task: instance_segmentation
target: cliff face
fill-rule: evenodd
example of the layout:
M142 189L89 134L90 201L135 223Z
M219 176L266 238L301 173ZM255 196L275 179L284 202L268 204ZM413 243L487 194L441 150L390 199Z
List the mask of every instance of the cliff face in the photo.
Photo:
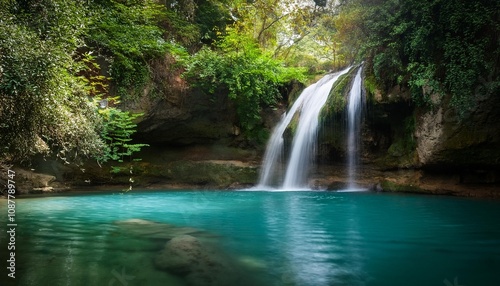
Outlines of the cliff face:
M474 107L467 111L464 118L460 118L450 103L450 97L433 97L433 107L416 107L409 104L407 92L396 87L384 98L375 95L369 103L365 135L364 139L365 163L382 172L378 177L378 188L390 191L403 191L461 195L468 196L500 196L500 98L495 95L488 96L476 95Z
M209 144L219 140L227 139L239 135L235 122L234 110L229 103L226 96L222 93L214 96L208 95L198 90L194 89L180 94L171 94L159 99L154 99L147 97L141 98L140 105L131 107L134 109L138 109L145 113L144 118L138 124L137 140L153 144L181 145L202 144Z
M473 167L485 168L490 167L497 167L500 163L500 99L497 95L488 97L477 97L477 105L469 111L465 119L460 120L453 108L450 107L448 97L436 102L438 107L433 110L417 111L417 123L415 135L417 142L417 151L420 164L424 166Z
M152 63L153 79L145 89L142 96L137 99L125 99L121 107L127 110L145 113L138 123L138 130L135 138L140 142L157 145L168 146L211 145L227 145L243 147L255 147L263 142L248 142L253 139L244 137L239 127L235 104L229 99L227 90L218 90L213 94L207 94L193 84L191 88L182 76L183 69L176 68L175 60L166 55L164 59ZM277 108L265 107L261 113L263 127L272 129L284 110L283 105ZM292 84L281 91L284 98L299 88L296 84ZM256 129L262 127L257 125Z
M411 99L410 91L399 85L384 93L379 90L369 87L369 80L365 80L366 105L362 130L362 147L356 181L360 187L373 187L378 190L416 192L438 194L451 194L465 196L477 196L500 197L500 99L496 94L485 96L479 93L474 96L475 104L461 119L450 103L450 96L432 97L432 107L416 106ZM345 111L341 109L330 114L320 138L319 158L320 166L312 180L314 185L336 189L345 187L347 182L346 165ZM343 92L345 97L349 93L348 89Z
M238 134L234 127L236 121L234 108L230 104L223 90L213 95L206 94L195 88L189 88L182 76L182 69L178 68L174 59L167 54L163 59L159 59L152 63L152 81L148 84L139 98L135 99L124 99L121 108L144 113L138 125L136 140L146 143L178 146L196 144L209 144L221 139L225 139Z
M467 112L465 119L460 119L450 104L449 97L434 98L434 108L417 107L411 103L409 91L397 86L385 94L373 89L367 95L362 134L361 156L357 174L358 185L388 191L402 191L471 196L500 196L500 97L494 95L489 97L477 95L475 107ZM152 145L137 156L144 160L134 165L134 175L130 175L130 165L124 166L118 170L110 165L100 167L94 162L74 168L43 160L34 163L34 171L56 176L42 187L61 187L60 182L71 185L116 184L127 185L132 176L136 187L147 186L156 186L168 188L222 188L246 186L256 182L263 149L250 144L243 137L237 125L235 108L223 90L211 96L195 88L187 89L179 71L169 71L168 59L158 63L155 72L158 76L144 92L144 96L136 100L126 100L121 108L146 114L138 124L137 141ZM346 154L345 115L340 103L345 103L340 93L335 96L330 110L323 114L323 129L320 133L317 162L321 165L311 179L311 185L323 188L339 189L345 186L347 179L345 163ZM270 132L286 108L284 103L279 109L268 108L262 112L263 124ZM29 192L33 188L29 185L22 191ZM341 93L349 94L348 88ZM151 97L153 90L158 94Z

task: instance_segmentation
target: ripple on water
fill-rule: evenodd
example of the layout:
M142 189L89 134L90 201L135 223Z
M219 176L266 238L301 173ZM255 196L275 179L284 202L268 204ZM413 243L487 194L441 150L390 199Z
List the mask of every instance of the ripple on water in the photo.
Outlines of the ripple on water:
M189 226L210 234L212 242L234 259L235 263L246 269L249 282L251 277L262 277L257 285L387 285L388 281L393 285L438 285L446 278L458 277L461 285L494 285L500 259L500 202L438 197L365 193L303 192L168 192L93 195L20 200L16 210L20 226L19 277L19 285L94 285L109 285L122 270L134 278L132 285L186 285L182 278L156 269L151 259L162 249L167 239L161 234L162 227L158 226L160 234L128 232L115 223L131 219L140 219L179 228ZM0 232L5 233L5 222L0 220ZM0 206L0 212L6 211L5 206Z

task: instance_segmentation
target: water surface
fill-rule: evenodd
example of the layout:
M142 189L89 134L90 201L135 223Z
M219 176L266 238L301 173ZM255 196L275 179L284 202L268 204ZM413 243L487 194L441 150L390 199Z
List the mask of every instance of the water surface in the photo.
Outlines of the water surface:
M240 285L446 285L454 285L454 279L461 285L500 285L500 202L449 197L444 197L369 193L303 192L186 192L146 192L134 191L123 195L111 193L24 199L17 200L16 285L187 285L186 279L156 268L153 261L168 239L162 238L163 225L199 228L199 238L208 238L236 269ZM123 227L118 222L131 219L139 219L157 222L158 235L142 234ZM6 214L0 218L1 243L0 252L2 258L7 257L6 240ZM6 202L1 200L0 213L7 213ZM1 285L10 280L2 269Z

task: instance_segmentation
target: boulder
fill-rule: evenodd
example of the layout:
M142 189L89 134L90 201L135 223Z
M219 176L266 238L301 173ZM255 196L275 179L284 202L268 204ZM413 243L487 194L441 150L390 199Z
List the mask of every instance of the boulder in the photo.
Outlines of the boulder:
M181 235L174 238L167 242L162 250L154 259L154 263L157 268L185 278L188 285L195 286L208 286L241 285L240 278L234 264L229 258L207 243L205 243L191 235Z
M67 187L57 181L55 176L50 175L42 173L38 173L33 171L19 168L14 168L15 174L15 178L14 178L16 190L16 195L23 194L35 194L57 192L67 191ZM1 186L6 186L6 182L0 181Z
M188 235L192 235L209 236L208 233L202 231L198 229L190 227L178 227L170 224L162 223L141 219L128 219L114 222L119 228L120 231L124 233L143 238L156 239L168 240L179 236Z

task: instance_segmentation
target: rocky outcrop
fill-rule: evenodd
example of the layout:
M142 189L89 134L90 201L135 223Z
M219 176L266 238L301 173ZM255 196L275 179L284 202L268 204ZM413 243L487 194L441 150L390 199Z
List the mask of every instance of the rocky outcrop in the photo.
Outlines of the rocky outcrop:
M418 117L415 135L417 142L417 151L420 164L425 167L431 167L446 166L456 168L473 168L498 167L500 163L500 99L496 94L488 97L476 96L476 106L466 111L465 118L460 119L455 110L450 105L448 96L441 100L437 99L435 101L437 108L423 111L417 111Z
M431 96L432 106L416 106L412 101L409 90L399 85L384 93L374 87L372 78L365 81L367 92L367 103L362 138L362 153L357 180L359 186L381 191L398 191L467 196L500 197L500 98L493 92L489 97L477 92L469 109L461 110L462 116L458 116L456 109L452 106L450 96L441 97L436 95ZM336 153L336 157L321 158L329 164L319 169L311 184L317 188L340 189L347 187L345 172L339 171L345 168L345 149L331 145L323 154ZM338 126L325 132L343 132L342 125L345 115L339 114L334 118L341 122ZM345 145L345 138L337 136L337 146Z
M183 71L176 62L175 58L168 54L161 58L157 59L151 63L152 79L144 89L142 95L135 98L122 98L121 109L144 113L143 117L139 119L137 136L138 142L175 145L208 144L235 135L234 123L236 119L235 112L224 91L218 91L213 95L207 94L195 87L189 87L187 82L182 77Z
M159 97L145 96L134 102L127 102L124 108L144 113L144 116L138 124L138 130L136 138L142 142L156 144L182 145L199 144L209 144L224 139L239 135L238 131L235 126L235 116L231 106L226 96L222 93L213 96L204 93L197 89L193 89L188 91L178 91L177 93L165 94Z
M376 171L376 189L388 191L400 191L468 196L500 197L500 98L495 94L488 96L476 94L471 108L463 111L463 117L458 116L456 109L450 104L450 96L440 97L436 95L431 97L432 107L417 107L412 105L409 100L408 92L399 88L395 88L383 96L379 93L373 94L369 102L363 139L364 151L363 164Z
M30 170L29 170L16 167L11 169L16 173L14 179L15 185L16 195L29 194L42 194L67 191L68 187L63 184L56 179L56 177L50 174L40 173ZM2 191L6 190L7 180L4 181L3 178L0 178L0 186L2 189ZM7 168L5 168L5 172L1 172L4 174L8 173L7 172Z

